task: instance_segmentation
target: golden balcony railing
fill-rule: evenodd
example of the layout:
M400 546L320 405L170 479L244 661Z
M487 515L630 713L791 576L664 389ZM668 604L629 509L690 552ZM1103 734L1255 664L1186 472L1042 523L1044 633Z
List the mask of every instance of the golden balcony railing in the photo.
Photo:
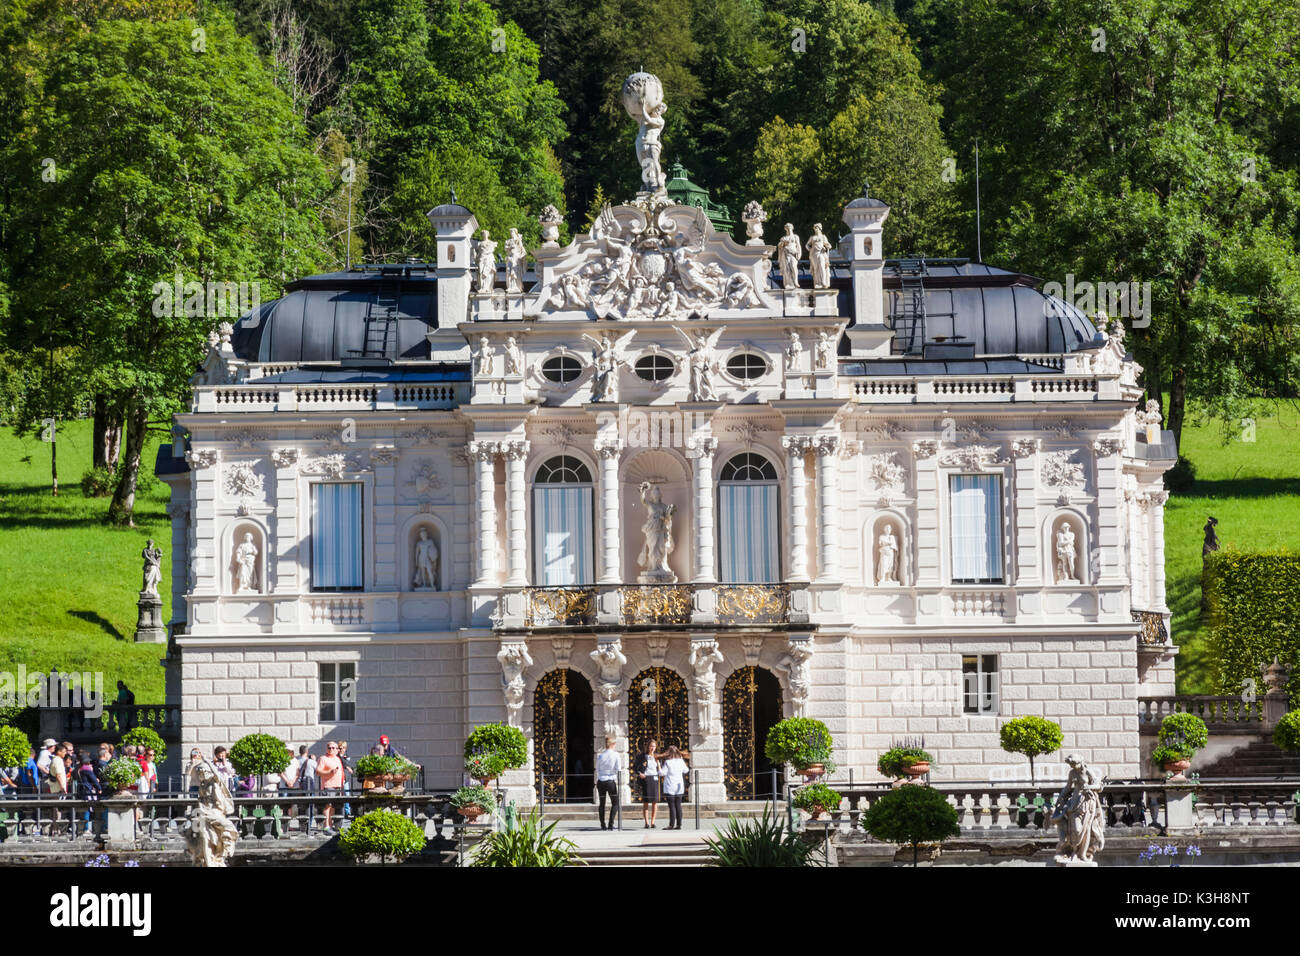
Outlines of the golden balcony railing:
M782 584L739 584L735 585L720 585L715 588L717 621L721 624L761 624L786 623L789 617L790 597L789 585Z
M1169 636L1164 621L1164 617L1160 612L1141 610L1133 610L1131 614L1134 622L1140 624L1139 635L1139 646L1161 646L1169 643Z
M557 627L590 625L595 623L596 617L595 587L545 587L526 589L526 625L532 627Z
M690 624L693 607L693 588L689 585L641 585L621 587L622 622L628 625Z

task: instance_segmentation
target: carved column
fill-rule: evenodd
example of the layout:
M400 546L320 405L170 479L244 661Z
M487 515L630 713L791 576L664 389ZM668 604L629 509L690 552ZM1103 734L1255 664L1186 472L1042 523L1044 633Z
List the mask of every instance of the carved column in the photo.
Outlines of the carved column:
M789 471L790 565L787 580L793 582L804 582L809 581L807 547L807 530L805 456L811 445L811 439L803 436L784 436L781 441L788 457Z
M526 516L524 468L530 445L526 440L515 440L503 443L503 452L507 459L508 545L509 567L507 585L514 587L527 586L526 540Z
M595 443L595 449L601 458L601 486L602 532L601 564L598 584L622 584L621 555L621 535L619 489L619 462L622 446L616 438Z
M818 456L818 486L820 515L818 525L819 552L818 581L833 582L839 580L838 541L839 516L840 504L838 500L838 460L839 436L827 434L816 436L815 445Z
M475 587L492 587L496 585L496 510L495 459L498 452L497 442L470 441L466 446L467 452L476 465L476 480L478 499L478 516L477 520L478 536L477 563Z
M706 584L716 582L714 551L714 487L712 466L718 443L713 437L702 437L695 440L694 477L696 504L695 569L694 582Z
M1154 611L1162 611L1167 608L1166 597L1164 527L1163 510L1169 494L1163 490L1149 493L1150 509L1149 517L1151 532L1150 564L1152 573L1152 589L1149 608Z

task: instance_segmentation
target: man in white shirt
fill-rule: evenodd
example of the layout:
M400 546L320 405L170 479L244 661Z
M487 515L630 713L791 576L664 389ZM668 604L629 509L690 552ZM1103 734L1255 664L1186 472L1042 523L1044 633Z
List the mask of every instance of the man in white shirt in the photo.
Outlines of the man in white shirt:
M42 784L45 778L49 775L51 763L56 745L56 741L51 738L45 738L42 743L42 748L37 757L37 764L41 779Z
M602 830L613 829L619 804L618 785L618 777L621 767L621 761L617 750L615 736L605 736L606 749L596 755L596 764L597 790L599 794L599 816ZM611 801L607 826L605 812L607 794Z

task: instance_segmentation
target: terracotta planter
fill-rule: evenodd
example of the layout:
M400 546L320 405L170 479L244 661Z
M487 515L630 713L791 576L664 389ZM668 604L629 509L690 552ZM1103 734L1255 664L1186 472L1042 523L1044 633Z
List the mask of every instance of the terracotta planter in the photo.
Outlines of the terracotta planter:
M814 763L798 771L804 776L805 780L814 780L824 775L825 771L824 763Z
M808 813L811 820L819 820L825 812L825 808L819 805L814 805L804 811Z
M485 809L475 804L471 804L458 809L457 813L465 818L466 823L474 823L484 812Z
M495 777L478 777L477 779L483 787L489 787L492 781L496 779Z
M922 776L930 771L930 763L927 761L919 761L904 768L905 775L914 780Z
M1165 761L1162 766L1165 771L1175 774L1171 779L1180 781L1186 780L1185 773L1190 767L1191 763L1189 759L1183 759L1175 761Z

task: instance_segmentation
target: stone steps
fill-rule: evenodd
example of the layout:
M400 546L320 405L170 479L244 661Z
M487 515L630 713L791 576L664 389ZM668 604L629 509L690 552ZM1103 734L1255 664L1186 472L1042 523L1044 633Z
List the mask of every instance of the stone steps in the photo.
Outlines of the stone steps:
M734 817L761 817L765 806L772 806L761 801L734 801L721 803L700 805L699 814L701 820L712 820ZM598 806L589 804L547 804L544 811L545 822L589 822L594 826L598 826ZM622 807L623 829L642 828L642 807L640 803L626 804ZM682 807L683 827L690 829L694 819L695 807L689 804ZM667 824L667 804L659 804L657 820L660 829ZM785 804L777 803L776 812L781 815L785 814Z
M671 867L701 867L710 863L714 857L707 847L700 842L682 845L658 845L609 848L589 848L580 850L579 854L589 866L640 867L650 866Z

